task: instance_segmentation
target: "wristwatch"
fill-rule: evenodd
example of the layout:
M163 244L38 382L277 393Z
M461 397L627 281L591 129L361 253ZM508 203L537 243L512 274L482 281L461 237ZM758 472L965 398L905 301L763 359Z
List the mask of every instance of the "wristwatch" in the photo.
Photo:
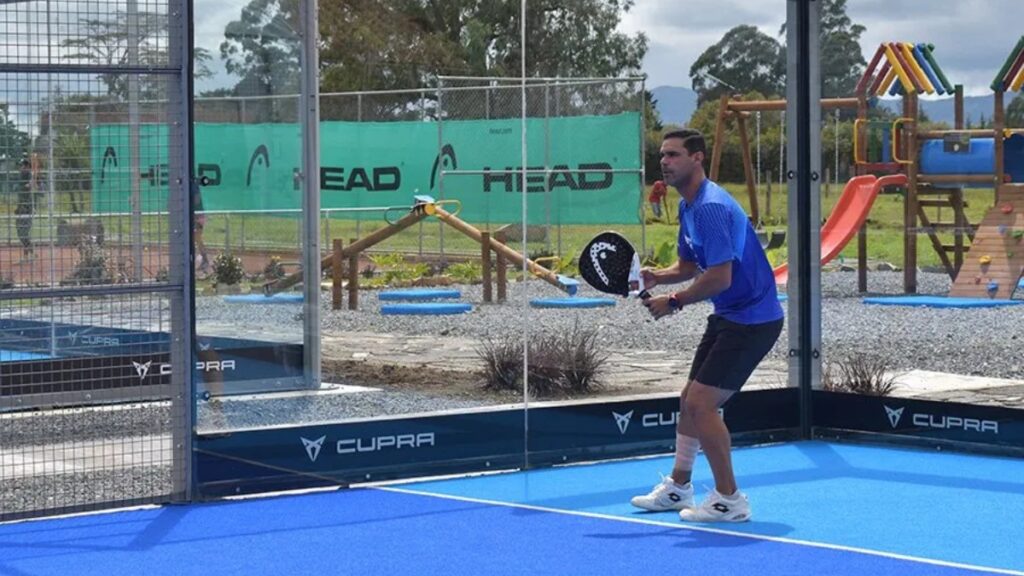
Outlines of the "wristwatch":
M682 306L679 301L676 294L674 293L670 295L668 300L670 308L674 311L680 310Z

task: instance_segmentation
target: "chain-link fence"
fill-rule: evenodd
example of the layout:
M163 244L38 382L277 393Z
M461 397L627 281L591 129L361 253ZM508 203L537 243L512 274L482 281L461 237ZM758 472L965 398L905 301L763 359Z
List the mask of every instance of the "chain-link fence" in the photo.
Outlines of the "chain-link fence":
M508 79L440 78L436 86L416 89L321 94L322 250L329 250L334 237L349 242L398 219L420 193L460 202L460 217L485 230L516 236L521 219L519 190L521 85ZM644 242L640 203L643 187L643 79L531 79L526 90L530 156L528 169L530 251L565 255L596 230L619 222L635 229L638 244ZM204 243L212 256L226 251L241 257L249 274L259 274L274 261L287 265L298 261L296 249L301 227L293 159L283 152L259 157L260 143L272 142L293 125L296 96L269 96L196 98L197 171L216 180L216 186L203 187ZM371 251L457 259L478 254L475 242L429 221L376 245ZM259 195L244 192L254 186L250 178L262 167L270 170ZM230 184L229 170L247 176ZM236 151L228 146L235 141L246 143Z
M176 0L111 0L63 3L29 0L0 3L0 161L5 174L0 215L0 520L131 503L160 502L184 497L188 488L189 370L174 368L189 366L187 170L188 166L187 43L188 3ZM158 199L142 193L147 180L162 181L168 191ZM98 126L118 123L122 129L99 137ZM96 182L102 182L109 195L97 195ZM119 140L117 150L106 141Z
M440 78L438 156L441 167L441 183L435 191L440 198L459 200L467 218L484 228L500 231L511 240L526 240L528 252L557 258L574 254L599 230L611 225L624 225L623 231L634 236L638 245L646 245L641 203L644 186L643 80L639 78L605 79L527 79L525 84L517 79L457 77ZM441 249L445 250L445 236L441 234Z

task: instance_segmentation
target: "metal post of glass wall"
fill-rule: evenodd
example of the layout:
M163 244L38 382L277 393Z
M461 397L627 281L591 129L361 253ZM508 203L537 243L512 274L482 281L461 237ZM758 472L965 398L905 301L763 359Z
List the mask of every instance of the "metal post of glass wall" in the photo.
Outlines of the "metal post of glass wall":
M647 250L646 237L646 219L644 206L646 201L646 94L646 76L644 76L640 83L640 90L638 95L639 101L639 139L640 145L639 166L640 170L639 175L639 180L640 196L638 206L641 229L641 252L646 254ZM669 220L668 214L666 214L664 219Z
M168 172L171 177L168 198L170 241L168 277L175 290L170 293L171 309L170 366L194 367L193 352L196 348L194 304L192 214L191 195L197 193L198 183L193 174L194 158L193 135L193 0L175 0L171 5L169 57L172 66L180 71L180 81L169 92L171 109L177 117L172 119L169 128ZM195 370L182 368L171 371L171 389L175 400L171 403L174 408L173 420L184 424L172 427L173 474L172 499L181 502L191 502L195 475L192 444L196 419L195 402Z
M800 387L801 409L801 434L805 439L811 436L811 406L812 388L820 385L821 362L820 239L820 99L818 39L820 2L812 0L788 0L787 9L787 140L792 143L788 151L789 238L794 239L789 245L790 274L788 288L790 383Z
M303 252L304 313L303 318L304 383L307 388L319 388L321 381L320 350L320 309L319 304L321 268L320 263L320 164L318 62L318 0L302 0L300 8L301 14L301 27L300 34L302 42L300 115L302 132Z

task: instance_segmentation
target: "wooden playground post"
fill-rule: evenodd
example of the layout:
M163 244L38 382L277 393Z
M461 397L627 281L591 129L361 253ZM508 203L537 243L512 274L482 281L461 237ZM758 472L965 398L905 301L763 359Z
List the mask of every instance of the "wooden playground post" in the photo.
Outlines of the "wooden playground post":
M724 146L725 126L729 108L729 94L722 94L718 111L716 118L715 138L712 153L709 178L714 181L718 180L721 159Z
M963 188L955 188L951 194L951 201L954 205L954 259L953 263L954 279L962 267L964 255L964 228L969 224L964 214L964 193ZM964 100L963 87L960 83L954 86L954 129L959 130L964 130Z
M497 301L501 303L505 302L507 298L507 270L508 264L506 258L500 251L496 253L495 265L497 269L496 275L497 291ZM503 244L507 243L506 235L501 231L495 233L495 239L499 242Z
M342 306L343 260L342 254L343 246L343 240L336 237L333 241L332 264L331 270L332 274L332 310L340 310Z
M348 275L348 310L357 310L358 308L359 260L359 252L352 251L352 247L358 240L354 238L350 240L349 250Z
M490 237L490 233L486 231L481 231L481 259L482 269L483 301L486 303L492 303L492 279L491 260Z
M964 113L963 109L964 101L963 86L959 84L955 85L954 100L954 115L955 119L954 126L955 130L962 130L964 127Z
M905 137L904 146L904 158L911 160L907 167L907 175L908 179L904 211L905 230L904 291L908 294L914 294L917 290L917 258L918 208L917 122L918 116L917 95L914 91L904 96L904 117L911 120L903 128Z
M751 210L751 219L755 227L761 223L760 217L757 192L756 188L750 148L750 144L746 127L745 112L735 112L736 117L742 155L742 159L746 184ZM718 147L716 144L716 152Z
M993 175L994 197L994 205L998 204L1000 200L1000 188L1004 182L1004 133L1005 123L1004 96L1004 91L1001 87L994 92L993 136L994 138L994 171Z
M857 250L858 290L861 294L867 291L867 226L866 221L858 228ZM866 126L867 114L868 109L866 96L865 92L859 92L857 99L857 116L860 126ZM865 128L863 136L858 137L857 142L858 149L856 153L857 157L867 161L867 138L871 131ZM860 164L855 167L855 175L861 175L866 174L866 170Z

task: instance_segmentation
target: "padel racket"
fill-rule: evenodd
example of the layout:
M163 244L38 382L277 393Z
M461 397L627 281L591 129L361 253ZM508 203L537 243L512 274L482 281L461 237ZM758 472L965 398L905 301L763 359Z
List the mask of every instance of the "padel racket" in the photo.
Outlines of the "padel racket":
M579 258L579 270L582 277L590 286L602 292L619 295L625 297L636 295L645 300L650 297L643 284L640 257L627 239L616 232L606 231L596 236L584 248Z

